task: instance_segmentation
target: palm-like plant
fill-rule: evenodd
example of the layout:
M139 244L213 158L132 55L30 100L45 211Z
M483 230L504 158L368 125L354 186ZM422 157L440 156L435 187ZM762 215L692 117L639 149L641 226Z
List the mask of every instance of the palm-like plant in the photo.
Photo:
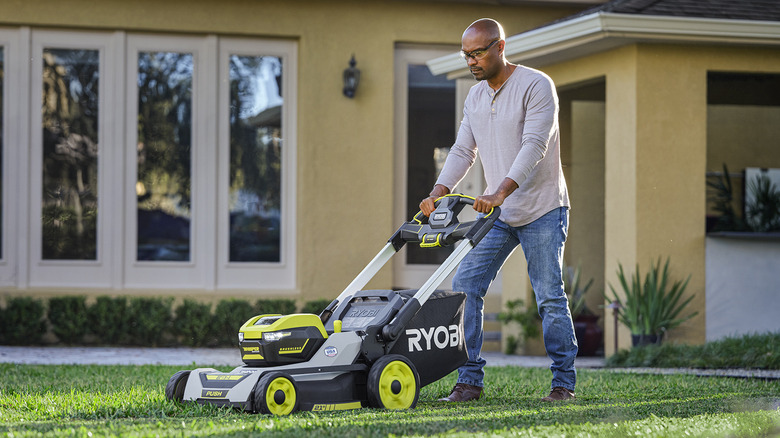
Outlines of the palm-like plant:
M590 278L584 286L580 286L581 274L581 267L579 264L576 268L569 266L564 266L563 272L564 290L567 296L570 310L572 317L575 318L582 314L592 314L591 310L586 306L585 295L594 282L594 278Z
M695 312L681 316L682 311L694 297L694 294L684 299L684 292L690 279L690 275L685 281L679 281L670 282L669 277L669 261L668 257L662 270L660 257L657 262L651 265L650 271L642 278L638 264L636 271L631 277L629 282L621 264L619 264L618 277L624 293L622 297L618 294L613 286L609 284L612 295L604 298L618 304L618 320L630 329L632 335L649 336L655 335L660 340L666 332L676 327L699 313Z

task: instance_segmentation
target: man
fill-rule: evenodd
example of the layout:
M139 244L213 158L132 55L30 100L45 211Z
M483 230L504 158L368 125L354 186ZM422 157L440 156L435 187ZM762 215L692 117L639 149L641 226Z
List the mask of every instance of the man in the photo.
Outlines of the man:
M550 368L553 375L550 394L543 401L569 400L575 397L576 372L574 362L578 348L562 280L563 251L568 229L568 193L561 166L557 95L552 80L542 72L508 62L504 56L505 36L502 26L493 19L479 19L463 32L461 53L478 83L472 87L465 101L463 118L458 134L430 196L420 203L421 212L429 216L433 210L435 200L451 192L475 161L478 149L487 185L486 193L477 197L473 207L478 213L488 213L493 207L501 206L502 214L492 229L461 263L453 280L453 289L467 294L464 315L464 333L469 359L459 370L457 383L449 396L440 400L458 402L478 399L482 393L485 361L480 355L483 339L483 298L506 259L517 246L521 245L527 261L529 277L534 290L542 323L545 348L553 363Z

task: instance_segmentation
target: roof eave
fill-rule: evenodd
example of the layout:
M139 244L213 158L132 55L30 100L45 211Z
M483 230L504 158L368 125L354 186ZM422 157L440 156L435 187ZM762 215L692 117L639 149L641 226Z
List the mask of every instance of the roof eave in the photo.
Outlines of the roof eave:
M568 60L633 43L646 42L700 43L719 44L780 45L780 22L663 16L651 16L597 12L515 35L506 39L506 57L511 62L532 66L539 66ZM468 75L468 70L458 52L428 61L427 65L434 75L445 74L451 77L460 77Z

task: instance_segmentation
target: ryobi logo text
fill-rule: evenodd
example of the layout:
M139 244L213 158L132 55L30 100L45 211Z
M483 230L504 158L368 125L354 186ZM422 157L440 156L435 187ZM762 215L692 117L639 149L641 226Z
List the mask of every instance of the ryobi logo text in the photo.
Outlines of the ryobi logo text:
M431 350L433 346L439 349L444 349L448 347L457 347L460 342L460 332L457 325L451 325L448 327L444 326L432 327L428 329L407 329L405 333L408 337L408 348L409 352Z

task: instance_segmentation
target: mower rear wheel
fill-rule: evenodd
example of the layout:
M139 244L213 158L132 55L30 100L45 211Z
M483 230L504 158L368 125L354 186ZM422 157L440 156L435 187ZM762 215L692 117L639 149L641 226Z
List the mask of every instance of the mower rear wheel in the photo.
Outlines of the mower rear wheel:
M369 405L376 408L393 409L409 409L415 407L419 397L420 387L419 376L412 362L403 355L387 355L377 360L370 369L367 380L367 393Z
M271 372L262 376L255 387L253 397L254 406L256 411L260 413L283 416L288 415L297 410L299 404L297 387L292 377L286 373L278 372Z
M175 373L169 380L165 389L165 394L167 399L173 401L182 402L187 380L190 374L190 370L183 370Z

